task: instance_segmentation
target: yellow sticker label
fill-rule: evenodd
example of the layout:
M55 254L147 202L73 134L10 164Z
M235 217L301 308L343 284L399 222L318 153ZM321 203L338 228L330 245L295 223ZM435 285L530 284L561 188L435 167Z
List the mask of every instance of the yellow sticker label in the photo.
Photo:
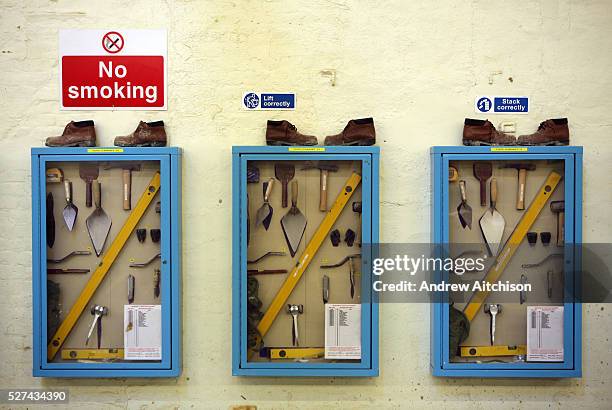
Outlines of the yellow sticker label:
M323 147L289 147L288 150L290 152L325 152L325 148Z
M493 152L528 152L528 147L491 147L490 151Z
M121 153L124 151L123 148L90 148L86 151L89 153Z

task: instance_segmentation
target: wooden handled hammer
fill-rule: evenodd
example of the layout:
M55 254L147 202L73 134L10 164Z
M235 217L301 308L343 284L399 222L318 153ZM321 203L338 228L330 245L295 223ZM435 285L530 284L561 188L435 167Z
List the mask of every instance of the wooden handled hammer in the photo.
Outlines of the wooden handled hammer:
M308 161L302 169L303 170L318 168L320 171L320 202L319 209L324 212L327 211L327 195L328 185L327 181L329 172L338 172L338 166L325 161Z
M553 213L557 214L557 246L563 246L564 242L564 201L552 201L550 204L550 208Z
M122 168L123 172L122 174L123 184L123 210L131 210L131 189L132 171L141 171L141 164L127 161L123 161L121 162L117 162L111 163L103 169Z
M515 168L518 172L518 178L517 197L516 210L525 210L525 191L527 171L532 171L536 169L535 164L531 163L507 163L500 168Z

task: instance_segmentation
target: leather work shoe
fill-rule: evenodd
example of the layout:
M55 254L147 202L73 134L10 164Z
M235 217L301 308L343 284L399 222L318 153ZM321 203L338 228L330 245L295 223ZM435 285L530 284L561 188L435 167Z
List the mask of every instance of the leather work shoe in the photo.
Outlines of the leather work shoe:
M94 120L87 120L85 121L78 121L76 122L72 121L67 124L62 135L53 137L48 137L45 142L45 145L51 147L91 147L96 145L96 137L94 125Z
M518 144L530 146L535 145L569 145L569 135L568 122L567 118L561 118L557 119L549 119L541 123L535 133L528 135L521 135L518 139Z
M326 137L324 144L327 145L343 145L352 146L350 145L367 146L374 145L376 135L374 125L373 118L363 118L361 119L350 120L342 132L338 134Z
M514 136L498 131L490 121L484 120L465 118L463 132L463 145L469 146L488 145L516 145L516 139Z
M316 137L299 133L294 125L285 120L279 121L267 120L266 141L267 145L276 146L308 146L317 145L318 142Z
M163 121L147 122L140 121L135 131L126 136L117 136L114 141L114 146L131 147L159 147L166 146L167 138Z

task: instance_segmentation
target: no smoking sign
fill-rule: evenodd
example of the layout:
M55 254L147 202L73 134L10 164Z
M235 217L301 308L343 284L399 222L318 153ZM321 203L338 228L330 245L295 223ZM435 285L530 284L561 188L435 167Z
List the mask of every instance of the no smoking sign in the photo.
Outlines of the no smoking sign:
M61 108L67 110L115 109L134 110L167 110L166 80L167 76L167 35L165 30L60 30L60 60Z
M104 35L102 40L102 44L105 51L112 54L117 53L123 48L124 42L123 36L119 33L114 31L113 32L109 32Z

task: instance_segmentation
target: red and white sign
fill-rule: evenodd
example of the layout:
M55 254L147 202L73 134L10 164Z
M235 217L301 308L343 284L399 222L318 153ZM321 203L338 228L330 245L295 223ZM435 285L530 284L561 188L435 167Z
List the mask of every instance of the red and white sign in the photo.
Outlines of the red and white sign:
M61 109L66 110L167 110L167 30L60 30L60 59Z

